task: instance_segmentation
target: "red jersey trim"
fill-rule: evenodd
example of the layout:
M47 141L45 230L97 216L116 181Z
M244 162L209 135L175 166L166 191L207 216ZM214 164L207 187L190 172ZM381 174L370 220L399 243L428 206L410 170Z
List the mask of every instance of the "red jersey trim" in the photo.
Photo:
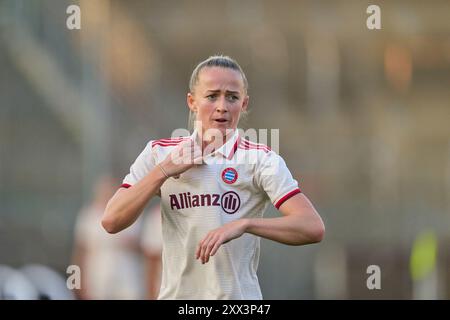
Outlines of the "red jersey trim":
M253 147L262 148L266 149L270 151L272 149L266 145L257 143L255 143L251 141L244 139L243 138L243 143L248 146Z
M155 140L154 142L178 142L189 139L190 138L185 138L182 137L178 138L167 138Z
M257 145L249 142L245 140L243 140L241 144L239 146L240 149L249 150L262 150L266 152L267 153L271 151L272 150L268 147L264 145Z
M241 140L239 136L238 137L235 142L231 151L230 152L230 153L227 158L228 158L230 161L236 152L236 150L237 150L240 143L240 139Z
M297 188L284 195L282 198L276 202L275 206L277 209L286 201L295 195L302 192L301 191L299 188Z
M121 188L129 188L132 186L129 184L125 183L121 185Z
M169 139L161 139L153 141L152 142L152 148L157 145L164 147L169 146L175 146L182 142L183 141L189 140L191 138L171 138Z

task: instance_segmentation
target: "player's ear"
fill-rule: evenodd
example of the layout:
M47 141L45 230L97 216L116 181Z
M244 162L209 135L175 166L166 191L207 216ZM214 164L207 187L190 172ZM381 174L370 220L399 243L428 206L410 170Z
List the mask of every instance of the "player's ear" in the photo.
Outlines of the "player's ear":
M197 107L195 105L195 99L193 94L189 92L187 95L187 104L189 108L192 112L197 112Z
M242 110L240 111L246 111L248 106L249 101L249 97L247 94L243 100Z

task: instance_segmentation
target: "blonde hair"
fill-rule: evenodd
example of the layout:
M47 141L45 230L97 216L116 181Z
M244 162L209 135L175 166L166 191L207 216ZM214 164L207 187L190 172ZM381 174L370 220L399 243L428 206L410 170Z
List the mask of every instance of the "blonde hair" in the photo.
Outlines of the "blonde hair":
M220 67L234 70L238 71L241 75L243 80L245 93L248 89L248 82L244 72L238 63L233 59L228 56L220 55L214 55L199 63L195 68L192 73L189 84L189 89L192 94L194 92L194 88L197 84L200 72L203 68L208 67Z

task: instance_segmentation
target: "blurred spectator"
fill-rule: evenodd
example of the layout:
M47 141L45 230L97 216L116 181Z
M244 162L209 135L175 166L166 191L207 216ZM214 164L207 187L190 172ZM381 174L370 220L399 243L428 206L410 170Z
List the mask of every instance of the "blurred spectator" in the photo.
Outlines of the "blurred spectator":
M79 299L140 299L144 297L145 286L143 281L144 273L139 239L140 235L140 219L130 227L115 235L108 234L101 226L101 219L107 202L116 189L117 185L110 177L103 177L96 183L92 202L80 211L76 225L75 234L75 246L73 256L73 262L81 268L81 289L77 292Z
M162 258L161 260L162 248L162 235L161 216L160 205L158 204L150 208L145 216L143 224L143 230L141 240L141 244L145 257L146 280L147 286L147 299L156 299L158 296L161 282Z
M11 267L3 265L0 265L0 300L4 299L3 293L3 289L4 285L6 282L14 272L14 268L13 270Z
M66 283L66 279L58 273L52 269L46 266L42 265L26 265L19 270L24 274L33 285L37 291L39 295L39 300L71 300L75 298L71 290L68 289Z
M38 291L29 279L22 273L9 267L5 266L0 266L0 298L7 300L36 300L40 298Z

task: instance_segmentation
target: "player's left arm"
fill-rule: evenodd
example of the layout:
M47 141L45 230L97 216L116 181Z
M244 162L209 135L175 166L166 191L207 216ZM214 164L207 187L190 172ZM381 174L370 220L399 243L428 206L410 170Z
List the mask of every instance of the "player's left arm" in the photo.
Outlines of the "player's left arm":
M222 244L239 237L246 232L265 238L289 245L302 245L320 242L324 238L325 229L323 221L310 201L304 194L300 193L285 201L279 208L283 216L274 218L261 218L239 219L226 224L221 227L211 231L200 241L196 251L196 258L205 263L209 261L209 257L214 255Z
M302 193L298 193L290 198L281 205L279 209L283 216L274 218L266 218L248 219L246 228L246 232L262 237L282 243L290 245L302 245L320 242L324 238L325 226L320 216L308 198Z

